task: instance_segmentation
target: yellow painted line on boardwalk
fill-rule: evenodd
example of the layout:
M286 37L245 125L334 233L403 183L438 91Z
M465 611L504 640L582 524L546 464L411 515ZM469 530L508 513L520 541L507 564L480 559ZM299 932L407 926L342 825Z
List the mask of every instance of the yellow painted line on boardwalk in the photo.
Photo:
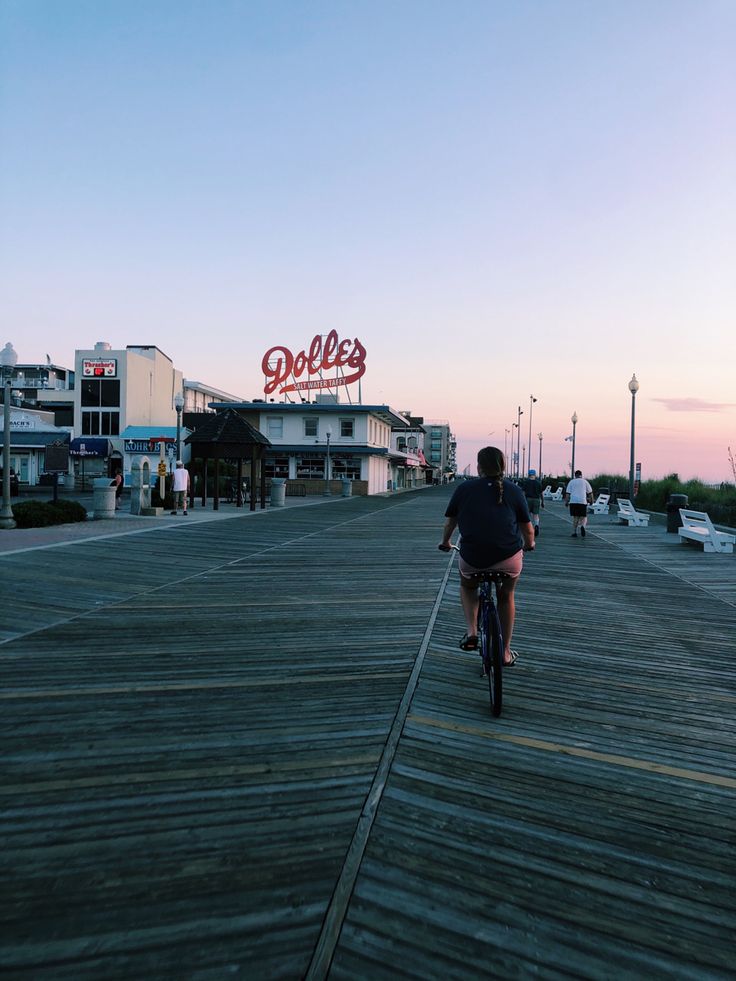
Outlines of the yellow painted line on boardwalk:
M486 739L509 743L528 748L641 770L666 776L736 789L736 779L716 774L670 766L650 761L589 750L559 743L495 732L480 728L422 716L410 715L407 721L431 728L463 733Z
M0 701L24 699L77 697L81 696L113 694L134 694L154 692L260 688L302 684L346 682L354 682L358 680L368 680L401 679L407 676L408 670L397 671L336 674L301 675L291 669L283 678L268 678L237 681L165 682L147 684L131 684L125 685L51 689L21 690L0 692Z

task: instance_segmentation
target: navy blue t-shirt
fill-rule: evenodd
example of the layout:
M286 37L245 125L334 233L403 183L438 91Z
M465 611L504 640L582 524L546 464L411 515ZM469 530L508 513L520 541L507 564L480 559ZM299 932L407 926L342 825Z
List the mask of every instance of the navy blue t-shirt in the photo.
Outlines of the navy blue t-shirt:
M483 477L460 483L453 494L444 516L457 518L461 537L460 554L465 561L476 568L485 568L512 556L523 547L523 540L518 526L531 520L525 496L520 488L507 479L503 479L503 500L499 505L499 490L495 480Z

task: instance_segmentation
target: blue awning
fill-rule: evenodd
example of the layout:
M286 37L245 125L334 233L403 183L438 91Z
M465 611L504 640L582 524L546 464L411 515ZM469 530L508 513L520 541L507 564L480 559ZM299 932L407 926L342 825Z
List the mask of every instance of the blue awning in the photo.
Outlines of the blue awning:
M112 454L112 446L109 439L101 437L79 437L71 440L70 447L70 456L78 458L88 457L109 458Z

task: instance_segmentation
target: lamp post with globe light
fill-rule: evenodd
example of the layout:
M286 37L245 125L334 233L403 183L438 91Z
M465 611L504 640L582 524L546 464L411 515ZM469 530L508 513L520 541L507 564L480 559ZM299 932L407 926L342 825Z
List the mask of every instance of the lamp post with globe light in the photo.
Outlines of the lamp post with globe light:
M530 404L529 427L529 433L527 447L528 445L528 466L531 470L532 462L532 419L533 405L538 400L532 395L530 395Z
M182 413L184 405L184 396L180 391L174 398L174 405L176 412L177 421L176 438L176 457L177 461L181 459L181 425Z
M12 368L17 364L17 354L9 341L0 353L0 366L2 370L3 390L3 475L2 508L0 512L0 529L11 529L16 527L10 499L11 490L10 483L10 399L12 380Z
M575 411L570 419L573 425L572 442L571 478L574 478L575 474L575 458L576 436L576 427L578 420L577 414Z
M635 481L635 398L639 388L639 383L634 372L628 386L631 396L631 424L630 447L629 489L629 498L632 503L634 502Z
M539 444L539 465L538 476L541 481L542 478L542 448L543 436L542 432L538 432Z

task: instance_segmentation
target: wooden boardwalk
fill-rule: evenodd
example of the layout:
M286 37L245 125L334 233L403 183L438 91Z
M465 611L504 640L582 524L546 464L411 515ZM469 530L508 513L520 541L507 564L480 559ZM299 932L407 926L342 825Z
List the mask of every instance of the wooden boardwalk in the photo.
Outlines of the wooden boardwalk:
M678 544L660 528L624 528L597 518L586 541L572 540L565 510L546 510L537 552L528 559L518 592L517 665L506 673L504 715L493 721L475 656L457 649L462 630L455 570L436 548L449 489L438 488L391 498L357 498L1 557L0 639L2 774L0 785L0 976L35 981L222 979L733 978L736 917L736 712L736 556L707 555Z

